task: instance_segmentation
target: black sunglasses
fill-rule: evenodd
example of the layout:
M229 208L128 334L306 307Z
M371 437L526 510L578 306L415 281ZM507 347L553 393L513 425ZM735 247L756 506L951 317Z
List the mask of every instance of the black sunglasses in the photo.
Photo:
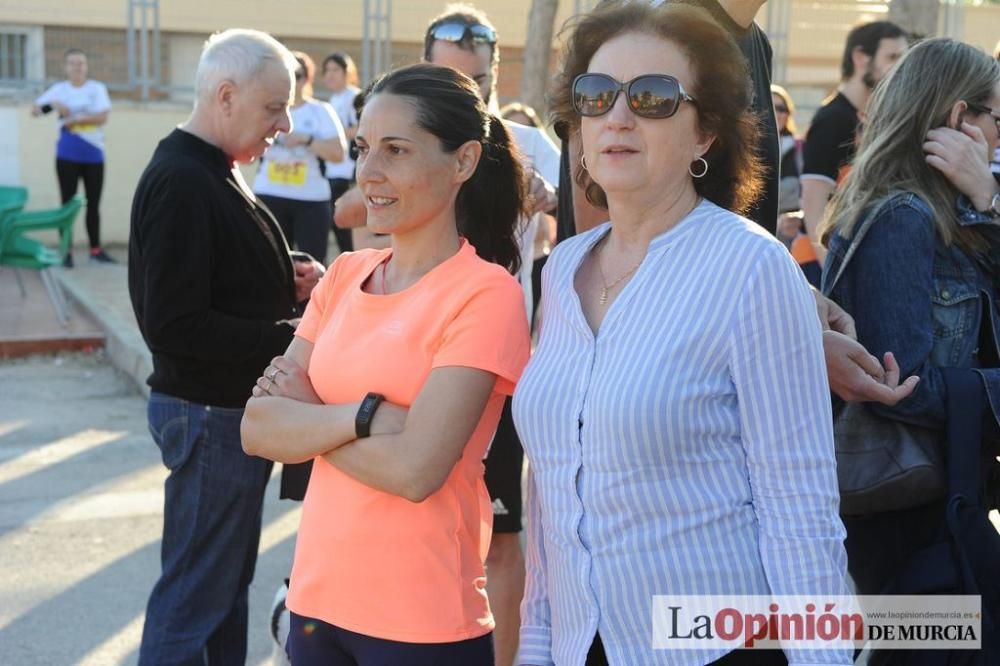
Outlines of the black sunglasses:
M497 41L497 34L492 28L477 23L473 24L468 24L460 22L445 22L434 27L431 32L431 36L436 40L459 43L467 37L473 43L495 45Z
M652 74L640 75L627 82L620 82L609 75L597 73L585 73L577 76L573 82L572 95L574 109L582 116L593 117L604 115L612 109L621 91L625 91L630 109L638 116L658 119L671 117L677 112L682 101L696 104L695 100L685 92L679 81L671 75Z
M774 108L775 112L782 113L788 113L789 109L788 108L784 106L776 105Z
M1000 130L1000 113L989 107L967 102L968 108L980 114L988 114L994 121L997 126L998 130Z

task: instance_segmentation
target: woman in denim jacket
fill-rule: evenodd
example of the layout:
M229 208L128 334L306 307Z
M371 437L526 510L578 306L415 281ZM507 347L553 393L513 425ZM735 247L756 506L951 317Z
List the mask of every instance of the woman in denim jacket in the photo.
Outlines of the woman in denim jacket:
M830 247L822 279L826 287L839 272L854 233L872 213L876 217L830 295L855 317L859 341L880 359L894 349L900 372L921 377L914 394L893 407L870 405L880 416L941 430L946 429L945 394L941 367L980 368L990 402L986 433L996 434L1000 407L1000 367L996 335L1000 328L996 305L1000 271L1000 195L989 169L989 158L1000 142L1000 63L971 46L947 39L931 39L913 48L878 87L870 101L862 143L851 172L832 203L823 231ZM890 579L894 570L913 552L932 540L943 519L943 501L931 501L912 509L845 519L849 568L861 594L876 594Z

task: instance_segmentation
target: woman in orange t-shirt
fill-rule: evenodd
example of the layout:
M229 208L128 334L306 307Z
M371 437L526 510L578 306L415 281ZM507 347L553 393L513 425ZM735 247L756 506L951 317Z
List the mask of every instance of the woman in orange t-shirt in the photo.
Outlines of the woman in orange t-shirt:
M524 177L504 125L487 111L472 80L449 68L417 64L394 71L373 84L358 130L357 180L366 202L369 229L392 235L392 248L341 254L318 286L287 353L267 367L248 403L242 430L245 451L289 464L316 458L305 500L287 603L292 614L288 650L294 666L352 664L493 664L492 618L485 591L484 561L491 533L492 511L483 480L483 462L506 396L510 395L529 354L528 328L520 288L511 273L517 270L516 224L525 202Z

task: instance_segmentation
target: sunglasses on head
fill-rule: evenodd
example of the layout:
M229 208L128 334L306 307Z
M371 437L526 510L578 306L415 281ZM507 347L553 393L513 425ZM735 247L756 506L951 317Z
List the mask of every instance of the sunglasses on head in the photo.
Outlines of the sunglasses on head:
M593 117L604 115L612 109L620 92L625 91L629 107L636 115L647 118L669 118L675 114L683 101L695 104L695 100L685 92L679 81L671 75L651 74L641 75L626 82L620 82L609 75L596 73L583 73L575 78L572 88L572 97L574 109L582 116Z
M476 23L472 25L460 22L445 22L434 27L431 32L432 37L437 40L459 43L467 37L473 44L484 44L495 45L497 41L497 34L492 28Z

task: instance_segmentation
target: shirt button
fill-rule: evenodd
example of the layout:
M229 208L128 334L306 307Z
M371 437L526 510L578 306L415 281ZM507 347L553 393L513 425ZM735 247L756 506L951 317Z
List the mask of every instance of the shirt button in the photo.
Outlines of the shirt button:
M941 297L944 299L950 299L950 291L944 289L941 293Z

